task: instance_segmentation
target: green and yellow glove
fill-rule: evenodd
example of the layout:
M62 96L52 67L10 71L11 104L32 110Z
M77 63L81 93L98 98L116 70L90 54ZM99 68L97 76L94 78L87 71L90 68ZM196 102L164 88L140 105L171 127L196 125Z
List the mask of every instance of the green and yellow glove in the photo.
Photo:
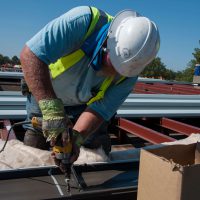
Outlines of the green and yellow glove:
M85 138L82 134L75 130L72 130L73 135L72 138L72 154L70 158L70 162L73 163L77 160L79 156L80 150L81 145L84 143L85 139Z
M65 113L64 108L63 101L62 103L61 99L46 99L44 100L40 100L39 102L39 106L41 110L43 116L42 127L43 133L44 135L47 139L47 141L56 140L57 137L64 132L66 132L71 124L70 120L68 118Z

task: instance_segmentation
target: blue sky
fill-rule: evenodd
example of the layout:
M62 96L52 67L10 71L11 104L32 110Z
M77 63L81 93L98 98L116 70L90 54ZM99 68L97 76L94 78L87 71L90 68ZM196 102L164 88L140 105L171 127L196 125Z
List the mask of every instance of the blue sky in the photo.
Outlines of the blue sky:
M161 46L158 55L167 67L176 71L185 69L189 61L193 58L192 53L194 52L194 48L200 48L199 40L200 40L200 0L0 0L0 54L11 57L15 55L19 56L21 50L28 39L29 39L47 23L51 20L57 17L73 7L81 5L88 5L95 6L107 12L112 15L114 15L121 10L129 8L133 9L155 21L159 28L161 39Z

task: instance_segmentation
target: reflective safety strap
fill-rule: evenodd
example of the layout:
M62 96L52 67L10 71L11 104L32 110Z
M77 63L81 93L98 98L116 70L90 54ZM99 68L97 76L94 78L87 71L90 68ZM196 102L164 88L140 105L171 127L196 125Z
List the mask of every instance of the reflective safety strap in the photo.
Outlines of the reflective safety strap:
M108 78L106 78L102 84L99 90L99 91L96 96L92 98L88 101L87 105L91 105L90 104L103 98L105 93L106 92L108 88L111 84L114 78L114 76Z
M80 61L85 55L85 53L80 49L79 49L74 52L68 55L64 56L59 59L54 63L49 65L49 70L50 68L52 78L54 79L68 69ZM92 16L91 23L87 32L84 38L85 41L94 31L99 30L100 27L106 23L108 23L112 21L113 17L102 11L94 7L89 7L91 8ZM100 88L99 91L96 96L91 99L90 100L87 104L88 105L98 100L103 98L106 91L111 84L114 78L115 77L111 77L106 79L105 79ZM118 81L121 82L121 79Z
M87 105L89 105L94 102L104 98L105 93L111 84L114 79L114 76L111 77L106 79L105 79L100 88L99 91L96 96L92 98L88 101ZM126 79L127 77L122 76L115 84L116 85L120 84L120 83Z
M123 76L114 84L118 85L119 84L127 78L128 77Z
M106 13L108 18L108 23L112 21L114 17Z
M90 7L92 12L92 16L91 23L89 29L86 34L84 38L84 40L93 32L97 23L99 19L100 13L98 9L94 7Z
M92 20L88 31L85 37L83 38L85 39L89 36L94 32L98 30L104 25L107 23L110 23L112 21L113 17L105 12L101 10L94 7L90 7L92 12Z
M74 52L68 55L64 56L59 59L54 63L50 64L49 67L51 74L52 78L54 79L68 69L80 61L85 55L85 53L80 49L79 49ZM86 34L84 38L84 40L88 37L96 30L96 26L98 23L98 22L103 20L104 19L99 20L100 16L100 12L97 8L93 7L91 7L92 12L92 16L91 23L89 29ZM111 18L107 13L105 18L107 18L111 19ZM107 19L106 22L107 24Z
M49 67L51 71L52 78L54 79L68 69L78 62L84 57L85 53L80 49L78 49L78 50L74 52L69 55L62 57L62 59L58 59L57 62L54 63L49 65Z

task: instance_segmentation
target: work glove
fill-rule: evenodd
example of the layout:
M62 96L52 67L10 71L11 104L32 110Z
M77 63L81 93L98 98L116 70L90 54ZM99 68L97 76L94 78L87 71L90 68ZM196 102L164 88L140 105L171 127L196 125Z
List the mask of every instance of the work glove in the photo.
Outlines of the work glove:
M39 106L41 110L43 117L42 126L43 136L48 139L46 140L51 142L51 146L54 146L57 137L61 134L62 134L62 139L64 144L68 139L69 135L68 130L72 125L71 121L69 119L66 115L64 110L64 106L61 100L62 99L47 99L43 100L40 100L39 102Z
M78 131L74 130L72 130L73 134L72 141L72 153L70 159L70 163L74 163L78 158L79 157L80 149L81 146L84 142L86 138L80 133Z

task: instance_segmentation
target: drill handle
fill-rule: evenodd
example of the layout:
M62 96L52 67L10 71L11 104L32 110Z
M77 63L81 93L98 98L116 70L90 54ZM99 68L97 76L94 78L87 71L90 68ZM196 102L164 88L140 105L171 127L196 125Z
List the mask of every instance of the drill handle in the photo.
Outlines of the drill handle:
M63 137L62 139L63 135L61 134L59 134L56 140L55 145L58 146L64 147L63 146ZM67 142L70 143L72 142L73 132L71 128L68 128L67 132L68 136L67 135L68 139L67 137Z

